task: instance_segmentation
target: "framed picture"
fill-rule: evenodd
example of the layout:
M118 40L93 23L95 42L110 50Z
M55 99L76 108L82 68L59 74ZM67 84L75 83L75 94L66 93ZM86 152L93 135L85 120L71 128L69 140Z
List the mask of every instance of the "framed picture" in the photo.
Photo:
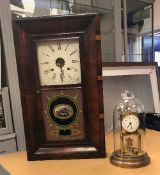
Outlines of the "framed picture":
M10 103L9 98L8 89L9 88L5 87L1 89L0 92L0 134L5 134L13 132L12 121L11 116Z
M105 126L106 130L111 129L112 127L112 117L114 108L117 103L121 98L120 94L126 89L134 93L135 97L142 101L143 104L147 113L150 112L154 112L159 113L160 111L160 103L159 82L159 76L157 63L144 63L140 62L128 63L120 63L116 62L118 63L103 63L103 85L104 93L103 91L104 97L104 106L105 116L107 116L107 123L105 120ZM107 99L111 99L108 102Z

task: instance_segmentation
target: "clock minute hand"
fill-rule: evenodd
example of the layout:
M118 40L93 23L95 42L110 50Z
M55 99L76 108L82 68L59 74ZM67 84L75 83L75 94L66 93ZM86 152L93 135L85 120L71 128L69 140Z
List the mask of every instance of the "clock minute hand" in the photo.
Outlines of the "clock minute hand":
M62 57L58 57L55 62L57 67L59 67L61 71L60 76L62 82L63 82L64 76L64 70L61 68L65 65L65 61Z
M63 82L64 76L64 69L63 71L62 67L60 67L61 71L60 77L62 82Z

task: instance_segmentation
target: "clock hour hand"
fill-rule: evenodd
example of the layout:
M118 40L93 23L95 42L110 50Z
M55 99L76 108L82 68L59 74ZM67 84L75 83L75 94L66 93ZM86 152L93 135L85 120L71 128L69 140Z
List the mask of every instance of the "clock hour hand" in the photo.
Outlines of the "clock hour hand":
M132 129L132 124L131 121L127 127L127 129L130 125Z

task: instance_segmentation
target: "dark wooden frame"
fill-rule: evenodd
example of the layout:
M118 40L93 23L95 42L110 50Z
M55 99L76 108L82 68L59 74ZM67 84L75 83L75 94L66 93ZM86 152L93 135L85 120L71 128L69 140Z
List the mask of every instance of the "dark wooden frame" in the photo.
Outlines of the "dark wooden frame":
M49 17L33 18L15 19L13 22L14 37L15 41L16 54L20 88L24 122L25 126L25 131L27 151L28 160L57 159L87 158L92 158L105 157L105 145L104 122L102 79L101 49L100 46L100 17L96 14L89 14L87 15L79 15L61 16ZM80 51L81 59L82 83L80 86L82 89L84 111L85 129L85 139L78 141L74 141L54 143L45 143L43 136L44 134L42 125L37 125L42 122L39 116L43 114L42 105L40 101L40 93L41 88L47 90L47 88L71 88L76 86L72 85L67 87L63 86L49 87L40 87L38 72L35 46L34 41L36 39L54 37L55 38L76 37L80 37Z

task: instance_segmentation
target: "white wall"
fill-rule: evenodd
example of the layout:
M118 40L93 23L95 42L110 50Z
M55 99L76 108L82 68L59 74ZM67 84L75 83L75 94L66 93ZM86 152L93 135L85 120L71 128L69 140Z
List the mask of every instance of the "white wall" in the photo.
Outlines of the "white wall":
M94 0L94 2L96 6L108 9L108 12L101 17L101 32L102 40L101 44L102 52L102 60L105 62L116 62L121 61L122 57L122 40L121 21L121 5L120 1L114 0Z
M102 39L101 44L102 54L102 58L103 62L108 62L121 61L122 53L122 41L121 22L121 5L119 0L93 0L93 5L94 5L101 8L105 8L105 15L104 13L101 17L101 35ZM91 5L91 0L75 0L75 2L80 4Z

